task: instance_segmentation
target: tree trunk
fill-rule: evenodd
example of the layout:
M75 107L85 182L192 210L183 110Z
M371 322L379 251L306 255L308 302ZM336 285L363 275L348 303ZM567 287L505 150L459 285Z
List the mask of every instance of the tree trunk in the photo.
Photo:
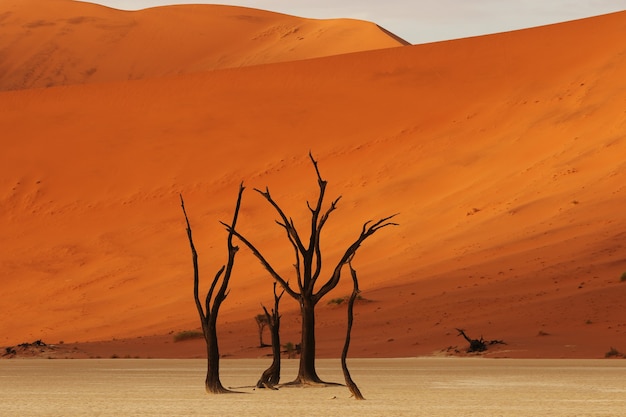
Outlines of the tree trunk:
M257 388L272 388L279 383L280 379L281 363L281 347L280 340L279 317L275 316L273 320L269 319L269 326L271 334L273 359L272 363L269 368L266 369L257 383Z
M225 388L224 388L220 380L219 361L220 357L218 343L216 324L216 319L211 317L212 318L208 318L206 326L203 326L203 330L206 342L207 354L207 374L205 382L205 388L207 392L216 394L233 392Z
M294 383L299 384L323 383L316 373L315 361L316 353L315 330L315 303L311 300L303 296L300 300L302 323L301 346L301 353L298 374Z

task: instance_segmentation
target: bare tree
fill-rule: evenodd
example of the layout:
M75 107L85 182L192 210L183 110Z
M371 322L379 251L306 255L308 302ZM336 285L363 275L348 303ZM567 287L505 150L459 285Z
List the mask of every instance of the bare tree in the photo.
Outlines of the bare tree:
M293 265L295 269L297 288L293 288L288 279L283 278L252 243L231 226L224 224L229 232L235 235L248 247L274 279L282 286L286 293L297 301L300 307L302 329L301 334L301 351L298 374L292 384L323 384L316 371L315 308L318 302L333 289L337 286L340 280L341 271L365 240L379 230L385 227L397 224L390 221L395 215L389 216L374 222L370 220L364 224L359 235L348 247L335 266L330 275L325 281L318 281L322 272L321 233L330 215L336 208L341 197L336 198L323 212L323 206L327 183L321 176L316 160L309 154L317 175L319 190L317 201L314 206L307 202L311 217L311 226L310 235L307 243L299 234L292 219L288 217L271 196L268 188L264 191L255 189L276 211L280 219L275 222L284 229L295 254L295 261Z
M273 286L274 296L274 308L269 313L265 306L263 306L264 313L271 335L273 360L271 365L263 372L259 380L256 384L257 388L273 388L280 382L281 360L280 327L279 303L284 293L284 289L279 295L276 291L276 283L275 281Z
M488 341L484 340L483 336L481 335L480 339L472 339L468 336L466 334L464 330L459 328L455 328L459 332L457 336L463 336L465 340L470 344L466 351L469 353L478 352L483 352L488 349L488 345L501 344L507 344L502 340L495 339Z
M223 387L219 375L219 361L220 357L217 334L217 320L220 307L228 294L228 285L231 276L238 247L233 245L233 233L229 232L227 240L228 258L226 265L222 266L216 274L208 291L203 306L199 297L199 278L198 255L192 239L192 232L183 199L181 194L181 205L187 225L187 233L192 254L194 273L194 298L201 322L207 350L207 374L205 382L205 388L208 393L220 394L234 392ZM237 220L244 188L242 183L239 189L237 201L232 222L230 226L231 231L235 227Z
M365 400L355 382L352 379L347 366L346 359L350 343L351 335L351 331L353 323L353 309L355 301L360 291L358 285L358 279L356 271L352 266L351 262L350 260L349 266L353 283L353 290L348 301L347 316L348 314L346 337L344 347L342 351L341 360L342 368L346 385L356 400Z
M255 316L255 320L257 324L259 333L259 348L263 348L269 346L263 342L263 332L265 328L268 324L268 319L265 313L263 314L259 314Z

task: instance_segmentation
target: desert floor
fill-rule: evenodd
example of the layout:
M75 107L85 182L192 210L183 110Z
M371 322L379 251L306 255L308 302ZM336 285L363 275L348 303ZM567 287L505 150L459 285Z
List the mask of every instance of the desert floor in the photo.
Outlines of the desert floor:
M0 415L43 416L141 416L206 415L217 416L317 416L324 415L359 416L533 416L613 416L620 415L626 407L626 388L623 383L626 372L626 360L583 360L432 358L410 358L406 359L348 359L352 376L366 398L364 402L351 399L346 387L306 388L283 388L277 391L255 390L251 387L268 364L268 360L242 359L222 361L222 383L245 393L241 395L209 395L204 392L205 360L102 359L98 360L20 360L0 362ZM324 380L343 382L339 360L318 360L318 372ZM283 380L287 381L296 375L297 360L284 360L283 365Z

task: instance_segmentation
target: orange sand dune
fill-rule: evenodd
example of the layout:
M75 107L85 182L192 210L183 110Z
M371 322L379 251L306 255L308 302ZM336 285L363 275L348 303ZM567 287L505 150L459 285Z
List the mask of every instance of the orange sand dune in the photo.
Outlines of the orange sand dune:
M398 212L399 227L382 230L367 241L354 260L365 302L357 304L351 356L410 356L436 353L452 345L465 345L454 328L463 328L472 336L507 341L496 350L503 357L602 357L611 346L626 351L626 283L619 280L626 267L626 161L626 47L620 34L626 33L626 12L589 19L478 38L167 77L1 92L0 97L3 154L0 163L0 274L2 278L0 345L41 339L50 343L119 340L91 348L138 356L202 356L201 342L172 343L172 333L199 327L192 295L192 266L178 194L184 195L199 252L204 286L226 258L225 234L218 220L229 221L240 181L247 185L239 227L287 277L292 272L293 254L274 213L252 188L269 186L275 199L306 230L307 200L314 200L318 186L307 153L312 150L328 183L328 197L344 196L324 229L325 270L330 271L341 252L359 233L362 222ZM222 354L234 356L260 356L255 317L271 300L271 280L247 249L240 250L229 296L220 313ZM320 356L339 356L345 329L345 309L320 302L318 340ZM299 328L296 302L283 298L283 341L297 341ZM332 296L341 297L350 292L347 281Z
M0 90L6 90L120 80L130 80L232 67L302 59L402 45L402 41L387 33L373 23L348 19L326 20L306 19L247 8L211 5L190 5L155 8L132 12L116 10L97 5L67 0L22 0L3 3L0 18L2 28L0 70Z

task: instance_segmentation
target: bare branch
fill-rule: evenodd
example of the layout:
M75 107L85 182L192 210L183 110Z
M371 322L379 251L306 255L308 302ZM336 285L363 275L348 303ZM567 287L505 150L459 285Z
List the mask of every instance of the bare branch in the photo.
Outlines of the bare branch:
M366 234L370 235L377 231L377 230L387 226L398 226L398 223L389 222L387 221L398 215L399 213L394 214L379 220L371 226L367 227L372 221L372 220L367 221L363 226L362 230L362 234Z
M339 196L332 202L329 208L324 214L320 220L317 228L319 232L320 231L326 222L331 212L335 210L337 207L338 202L339 202L342 197L343 196Z
M300 261L301 257L299 248L297 243L294 239L292 233L290 233L290 229L296 230L294 225L293 220L290 219L290 224L288 225L282 223L278 221L275 222L285 229L287 233L287 237L289 241L294 249L294 253L296 261L294 265L295 270L297 279L298 286L301 293L303 288L302 277L300 270Z
M299 295L290 287L288 282L281 277L272 267L269 263L257 249L254 245L238 232L225 223L220 222L225 226L227 230L235 236L248 247L274 279L280 283L280 284L291 297L298 299Z
M307 205L311 213L311 231L308 249L304 255L306 260L307 265L312 266L313 257L317 256L315 271L310 274L305 274L304 281L304 287L309 293L313 292L314 286L321 270L321 259L319 247L320 245L320 234L321 228L326 220L322 216L323 221L319 222L319 218L324 200L327 183L321 176L318 165L311 152L309 152L309 156L314 166L318 180L319 194L315 208L312 208L307 201ZM334 210L334 205L337 200L335 200L327 212L327 214Z
M186 229L191 250L192 254L192 260L194 271L194 298L197 310L201 319L201 323L205 326L206 319L206 315L200 302L199 297L199 275L198 258L198 254L194 245L192 235L192 231L185 207L183 197L180 193L181 206L186 222Z
M311 151L309 151L309 156L313 164L317 175L318 181L319 182L327 182L323 180L322 181L321 175L319 170L317 161L314 158Z
M222 282L220 288L215 296L215 300L212 309L212 314L217 315L221 304L225 299L227 295L227 290L234 264L236 254L239 248L233 245L233 233L229 232L227 241L228 253L228 260L226 266L221 268L224 270ZM242 182L240 185L236 204L231 225L231 230L235 229L241 205L242 196L245 188ZM218 280L221 273L218 273L215 278L210 292L213 292L214 287Z
M212 300L213 302L213 294L216 286L219 281L219 280L225 269L225 265L222 265L222 266L215 275L210 287L209 291L207 293L205 301L205 306L207 318L211 313L212 315L211 304Z
M322 263L321 248L321 232L331 212L335 210L337 206L337 204L341 198L340 196L334 200L328 210L324 214L321 218L317 227L315 231L316 235L314 251L315 252L316 262L315 270L312 274L312 285L314 285L318 278L321 272Z
M270 194L268 186L264 192L255 188L255 190L265 198L275 209L283 221L283 225L287 228L288 233L292 234L292 238L297 245L302 254L306 251L298 234L296 230L293 226L293 221L290 220L283 211L273 199Z
M338 262L330 278L314 296L315 303L316 302L333 289L338 284L343 266L351 260L360 246L366 239L377 231L388 226L396 226L399 224L388 221L398 215L397 213L379 220L369 226L368 225L373 221L367 221L363 226L361 233L351 246L347 249L342 257Z

